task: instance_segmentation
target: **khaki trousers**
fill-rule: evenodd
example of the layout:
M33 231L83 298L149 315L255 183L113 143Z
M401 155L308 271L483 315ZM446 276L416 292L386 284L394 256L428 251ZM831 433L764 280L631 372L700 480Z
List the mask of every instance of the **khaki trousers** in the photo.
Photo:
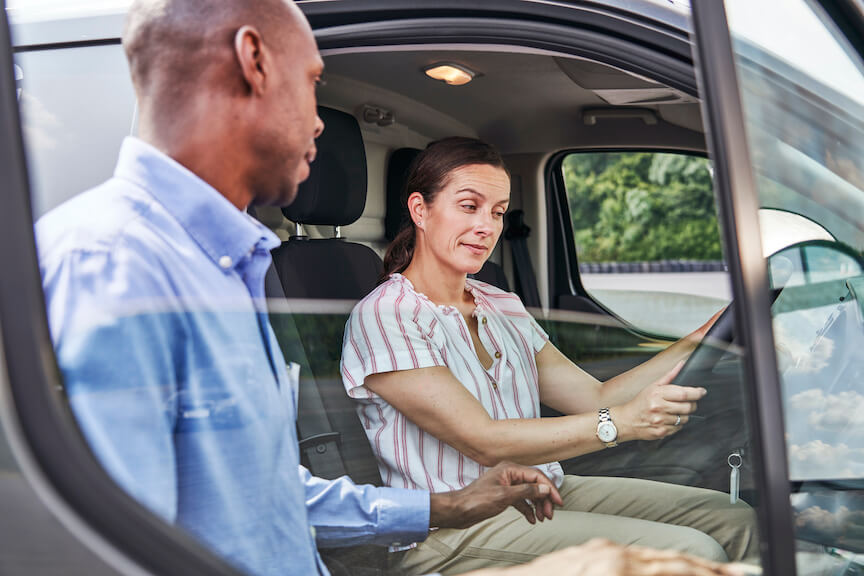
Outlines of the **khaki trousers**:
M528 562L540 555L600 537L623 544L678 550L720 562L757 558L758 552L754 511L745 503L730 504L728 494L692 487L629 478L566 476L559 489L565 506L555 510L553 520L531 525L512 507L497 516L465 530L444 529L431 532L428 538L415 549L393 555L391 564L396 574L423 574L439 572L446 576L494 566L504 567Z

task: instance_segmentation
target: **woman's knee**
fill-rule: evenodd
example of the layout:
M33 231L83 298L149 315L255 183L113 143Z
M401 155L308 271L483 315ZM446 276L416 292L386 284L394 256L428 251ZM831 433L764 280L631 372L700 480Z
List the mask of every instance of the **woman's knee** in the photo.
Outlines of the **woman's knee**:
M729 559L722 545L716 540L710 536L698 530L690 528L682 527L682 531L679 550L696 556L717 562L728 562Z

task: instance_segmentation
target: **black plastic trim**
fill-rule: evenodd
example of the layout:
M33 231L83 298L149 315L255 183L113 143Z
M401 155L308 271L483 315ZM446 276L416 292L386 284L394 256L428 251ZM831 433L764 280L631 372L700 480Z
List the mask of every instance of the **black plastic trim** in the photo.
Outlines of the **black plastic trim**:
M775 353L770 309L771 299L765 262L760 250L744 248L761 245L758 217L758 199L753 175L733 51L723 3L716 0L694 0L692 4L696 47L698 77L701 83L703 114L708 130L708 140L715 167L715 185L727 259L736 301L735 313L739 343L745 351L743 362L750 398L750 423L753 436L754 472L760 503L757 508L763 568L766 574L792 576L796 575L795 545L788 473L783 406Z
M175 574L239 576L239 572L217 557L184 532L160 520L130 497L114 483L89 451L62 396L59 374L48 329L34 238L28 178L16 96L9 32L4 1L0 0L0 151L0 172L3 176L3 208L0 212L0 258L4 268L0 278L0 320L11 395L23 437L39 471L79 518L132 562L155 574Z
M70 42L65 42L42 44L22 45L13 47L13 53L35 52L39 51L77 48L82 48L100 46L117 45L121 44L121 38L104 39L86 40Z
M838 27L855 50L864 58L864 6L860 1L850 0L820 0L820 4L834 25Z
M686 15L661 5L644 2L638 4L638 12L634 11L634 4L626 0L611 0L599 2L590 0L551 1L547 0L474 0L468 3L463 0L367 0L360 4L353 0L300 0L298 4L315 28L356 23L412 18L455 17L487 17L523 20L528 18L545 21L596 27L611 35L626 35L639 36L645 33L658 36L660 46L689 60L690 54L685 45L688 41L688 21Z
M696 85L691 61L660 51L655 44L647 44L632 38L615 37L607 33L570 24L553 23L487 18L421 18L335 26L315 31L320 50L383 46L434 44L514 45L575 55L595 60L651 79L691 95L696 95Z

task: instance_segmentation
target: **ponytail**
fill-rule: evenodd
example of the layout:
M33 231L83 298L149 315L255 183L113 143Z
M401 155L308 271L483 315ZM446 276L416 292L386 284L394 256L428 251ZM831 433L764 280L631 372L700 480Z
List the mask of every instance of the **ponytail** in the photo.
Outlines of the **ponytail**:
M401 199L404 225L388 248L384 260L384 271L381 281L386 280L391 274L404 272L413 259L416 241L416 227L407 214L407 199L411 194L416 192L421 194L425 203L431 205L439 191L447 185L451 172L463 166L474 165L488 165L500 168L509 174L501 156L493 146L477 139L461 137L449 137L431 143L415 157L408 170L408 175Z
M383 262L384 270L381 281L386 280L391 274L403 272L408 266L413 258L416 234L415 227L413 222L409 222L397 235L388 247Z

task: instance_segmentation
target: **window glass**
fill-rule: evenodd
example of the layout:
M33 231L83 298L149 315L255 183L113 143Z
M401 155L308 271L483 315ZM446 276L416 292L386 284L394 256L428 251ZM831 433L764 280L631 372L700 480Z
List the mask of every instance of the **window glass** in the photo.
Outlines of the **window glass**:
M733 0L726 3L733 43L753 167L760 204L803 216L829 233L779 250L768 259L769 277L776 296L772 308L774 335L784 403L790 477L793 482L792 504L796 515L799 575L861 572L864 541L859 537L864 509L864 390L862 386L864 337L862 297L864 233L864 80L860 58L817 4L802 0Z
M122 488L163 519L189 532L241 570L254 574L281 573L289 561L293 570L313 574L314 546L340 573L368 574L409 554L406 545L426 536L425 494L398 495L419 514L377 514L378 492L298 482L298 459L315 475L333 479L348 474L357 482L415 488L434 476L455 490L468 483L486 468L395 414L369 391L347 396L342 355L356 353L354 367L375 369L356 349L376 344L382 362L401 363L399 371L414 369L406 363L435 358L462 373L463 384L488 412L508 421L540 415L541 390L534 354L545 346L545 334L510 296L495 291L479 296L476 343L462 330L465 320L451 305L425 308L419 293L404 316L379 314L378 304L365 307L354 341L345 335L354 301L316 301L325 283L315 279L323 268L330 272L346 261L338 257L283 261L277 272L308 289L302 299L264 301L267 251L279 243L255 227L248 235L254 245L224 242L221 223L248 231L258 225L139 142L127 141L120 156L120 177L96 192L61 202L109 178L116 162L123 135L135 132L135 104L119 46L20 53L22 103L49 317L66 394L83 435L99 461ZM758 503L752 472L746 399L737 348L726 337L698 348L711 358L684 369L676 383L709 390L689 422L673 423L663 440L624 441L613 451L594 445L588 457L536 461L547 472L658 480L660 485L599 479L592 500L606 515L645 516L663 525L666 540L657 544L720 559L756 561L758 547L751 506ZM591 210L608 227L607 238L627 237L625 248L598 243L595 262L646 263L649 272L621 279L627 290L638 284L622 301L655 333L685 335L728 301L728 292L712 293L718 278L725 284L707 160L675 154L610 154L598 164L599 175L569 163L577 178L600 180L610 202L589 196L580 221L589 225ZM564 352L605 379L630 369L629 359L653 357L670 342L650 342L606 318L589 320L567 316L537 319ZM640 390L662 377L689 352L687 345L640 371ZM557 394L573 415L590 411L572 399L578 394ZM472 345L486 347L493 369L466 353ZM667 289L642 286L655 265ZM480 303L502 302L494 313L479 318ZM286 254L314 242L299 240L280 247ZM316 516L312 531L302 510L306 501ZM368 530L370 523L401 522L389 530ZM639 392L630 389L628 398L614 398L613 411ZM433 570L404 568L396 573L427 573ZM374 458L382 450L397 466ZM631 540L644 543L641 524ZM406 555L387 557L389 545ZM328 157L321 139L318 160ZM614 522L604 535L618 536ZM671 282L690 286L686 290L668 287Z
M120 45L29 51L16 54L16 74L19 78L19 101L33 193L33 205L35 218L74 195L106 180L112 173L123 137L133 132L135 119L135 99L124 54Z
M707 158L683 154L652 152L593 152L569 154L563 161L562 167L583 286L592 297L627 322L648 333L679 337L691 332L730 300L730 285L723 261L712 186L711 165Z

